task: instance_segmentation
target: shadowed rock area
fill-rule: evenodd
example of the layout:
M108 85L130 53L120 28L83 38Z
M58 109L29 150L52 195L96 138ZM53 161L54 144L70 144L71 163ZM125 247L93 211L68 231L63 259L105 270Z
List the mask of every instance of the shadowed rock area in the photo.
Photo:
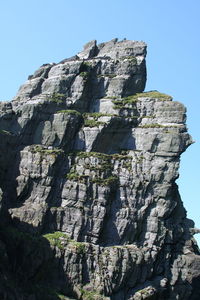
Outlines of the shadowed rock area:
M0 281L0 299L11 300L73 299L78 300L175 300L200 300L200 253L193 235L200 232L187 217L176 184L181 153L193 142L186 128L186 110L182 104L172 100L171 96L156 91L144 92L146 80L146 44L142 42L115 39L98 45L94 40L85 45L82 52L57 64L44 64L21 86L15 98L10 102L0 102Z

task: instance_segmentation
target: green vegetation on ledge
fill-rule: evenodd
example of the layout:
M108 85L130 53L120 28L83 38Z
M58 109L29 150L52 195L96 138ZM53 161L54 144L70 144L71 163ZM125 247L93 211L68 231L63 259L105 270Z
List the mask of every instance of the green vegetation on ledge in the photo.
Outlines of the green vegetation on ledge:
M105 297L99 293L100 292L94 290L90 290L84 289L84 287L80 289L80 291L82 294L82 299L85 300L101 300L105 299Z
M55 92L49 95L47 95L46 100L57 103L59 104L64 102L66 98L66 97L65 95L60 93L55 93Z
M82 175L84 174L80 175L79 173L73 171L69 173L66 175L66 177L69 181L70 180L84 183L86 179L87 180L89 177L89 175Z
M135 104L138 101L137 96L136 98L134 94L133 96L129 96L121 99L119 100L112 100L112 101L114 105L114 107L112 108L116 109L120 109L127 108L126 105L131 105Z
M64 250L65 248L65 244L71 244L75 247L78 254L84 254L86 250L85 248L86 244L87 243L82 242L78 242L74 240L70 239L68 235L62 232L58 231L55 232L46 234L43 235L43 238L47 239L52 246L56 246L57 247L61 250Z
M134 96L138 98L136 99L141 98L148 98L155 99L161 101L171 101L172 99L173 98L169 95L162 93L161 93L157 91L150 91L148 92L138 93Z
M106 114L98 112L93 112L95 113L83 113L82 115L84 119L84 126L86 127L90 127L90 128L94 127L98 127L98 126L106 124L104 123L106 122L98 121L98 118L105 116L113 116L109 114Z
M84 121L84 126L86 127L90 127L90 128L94 127L98 127L105 124L105 122L95 121L97 120L91 119L87 119L85 120Z
M114 100L112 101L114 105L114 109L122 109L127 108L127 105L132 105L136 103L140 98L148 98L155 99L161 101L171 101L172 99L173 98L169 95L162 93L161 93L157 91L149 91L151 92L136 93L138 94L131 95L127 97L125 97L119 100Z
M58 155L63 153L65 152L61 149L57 148L51 149L47 149L45 148L41 145L35 145L31 146L31 150L30 148L31 153L39 153L47 155L49 154L50 155Z
M87 175L83 174L80 174L75 171L72 171L66 175L66 178L69 180L77 182L84 183L88 180L89 180L89 182L103 186L108 186L114 184L112 183L117 183L118 179L118 177L114 175L108 176L104 178L103 177ZM101 169L96 169L96 171L101 171Z
M70 243L76 248L76 252L79 254L85 254L86 250L86 243L82 242L78 242L73 240L70 240Z
M69 237L65 234L62 232L57 231L57 232L46 234L42 236L47 239L52 246L55 246L62 250L63 249L64 249L63 241L69 242L67 241L69 241Z
M177 128L180 126L176 125L166 125L155 123L149 123L151 124L146 124L138 126L138 128Z

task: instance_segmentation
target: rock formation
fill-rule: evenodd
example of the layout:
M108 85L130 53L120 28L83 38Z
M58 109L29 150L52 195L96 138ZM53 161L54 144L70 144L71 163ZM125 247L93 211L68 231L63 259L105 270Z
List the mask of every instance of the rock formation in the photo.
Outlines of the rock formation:
M180 156L192 142L185 124L186 115L184 106L167 95L156 91L144 92L146 80L146 43L117 39L98 45L95 40L87 44L82 52L57 64L44 64L20 88L15 98L10 102L0 102L0 207L1 211L0 250L0 299L13 300L68 299L97 300L184 299L200 299L200 254L192 234L198 232L192 221L188 220L175 182L178 176Z

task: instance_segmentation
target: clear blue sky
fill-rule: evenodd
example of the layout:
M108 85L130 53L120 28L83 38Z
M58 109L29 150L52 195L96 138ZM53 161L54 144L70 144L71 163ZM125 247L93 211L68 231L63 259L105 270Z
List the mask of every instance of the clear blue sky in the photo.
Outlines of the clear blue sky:
M188 130L196 142L182 155L180 173L178 183L183 202L188 212L188 217L195 220L196 227L200 228L199 193L198 189L199 181L200 159L200 129L199 125L200 113L199 95L200 71L200 0L170 0L166 1L156 0L103 0L99 1L89 0L76 0L72 1L62 0L7 0L0 3L0 36L1 40L0 55L0 79L1 83L0 100L10 100L16 93L19 87L27 78L34 71L41 65L48 62L58 62L77 53L86 42L96 38L100 42L107 41L116 37L120 39L126 38L132 40L144 40L148 45L148 54L147 59L148 77L146 90L158 90L172 95L174 99L181 102L188 108ZM198 239L200 245L200 233Z

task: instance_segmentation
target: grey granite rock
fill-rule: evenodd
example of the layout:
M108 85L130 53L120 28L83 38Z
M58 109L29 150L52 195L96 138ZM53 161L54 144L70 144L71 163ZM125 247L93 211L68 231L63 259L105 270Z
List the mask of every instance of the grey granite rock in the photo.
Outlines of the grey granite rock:
M155 91L143 92L146 80L146 68L145 63L146 43L115 39L109 42L97 45L96 41L89 42L80 53L57 64L46 64L39 68L20 89L13 101L0 104L0 238L1 267L0 271L0 299L34 299L127 300L149 299L171 300L175 299L192 300L199 299L200 267L200 259L199 250L193 237L199 231L187 217L176 185L181 154L193 142L186 128L186 111L181 103L172 101L172 97Z

